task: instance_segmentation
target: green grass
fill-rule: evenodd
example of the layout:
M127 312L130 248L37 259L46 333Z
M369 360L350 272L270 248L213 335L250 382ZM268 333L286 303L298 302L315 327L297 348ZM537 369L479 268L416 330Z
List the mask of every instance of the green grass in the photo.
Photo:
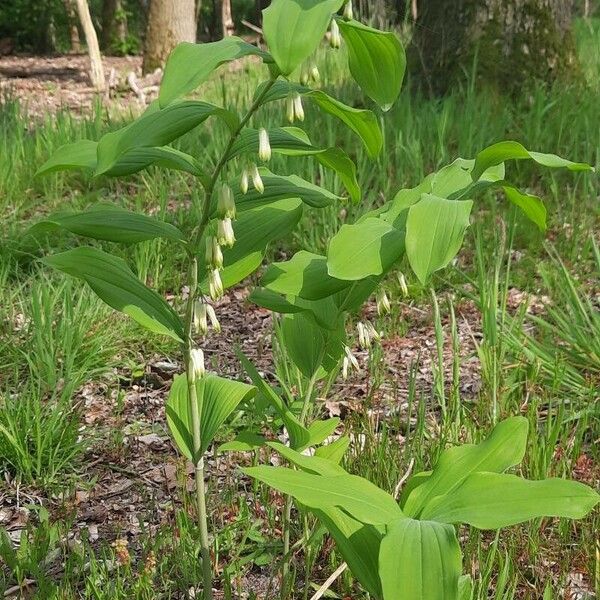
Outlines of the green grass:
M597 241L600 185L597 175L543 172L527 164L512 164L512 177L519 185L543 195L549 211L549 231L545 238L495 194L478 198L476 219L458 263L435 278L437 309L432 311L432 295L412 278L404 264L411 296L404 300L395 279L387 283L393 300L393 314L376 322L389 339L399 339L418 324L429 326L431 345L409 363L394 366L410 374L406 391L397 389L395 377L384 364L385 352L378 348L368 358L370 379L357 411L350 411L343 425L355 441L347 457L346 467L392 492L407 471L429 469L447 445L482 440L496 419L519 412L530 418L532 434L522 471L527 477L571 476L583 457L592 461L592 484L597 483L600 456L599 367L598 275L600 263ZM35 169L60 145L82 137L95 138L124 121L98 107L92 118L79 120L64 113L32 124L17 103L7 97L0 105L0 212L4 220L0 241L0 469L11 482L48 493L67 490L74 480L86 482L86 446L99 441L93 429L80 432L81 387L88 382L108 381L116 387L114 370L143 363L151 356L178 357L175 343L149 337L121 316L106 309L86 288L41 269L37 259L49 252L81 243L76 237L60 234L38 239L23 235L30 223L57 209L84 207L99 200L115 201L141 211L149 211L185 228L193 223L188 202L198 191L186 175L153 171L119 182L70 173L34 180ZM539 88L515 102L467 87L436 101L406 92L384 120L386 148L382 158L373 165L353 137L308 106L305 128L316 143L346 147L357 163L365 197L359 207L346 203L319 211L308 211L295 235L273 251L289 253L301 247L322 252L328 239L340 226L458 156L472 158L482 147L504 138L519 140L530 149L552 152L600 167L600 107L595 90L600 89L600 22L577 23L578 45L590 88ZM197 536L185 494L182 506L152 533L146 531L129 541L130 562L116 556L110 539L64 543L70 520L34 520L17 569L2 570L6 589L20 579L34 578L37 598L183 598L200 578ZM538 600L549 587L557 597L572 572L582 570L593 589L595 568L595 536L600 524L597 514L575 524L550 520L512 528L496 537L464 530L465 571L474 573L477 600L524 598ZM231 474L223 478L224 485L210 491L211 520L222 531L214 541L216 561L224 567L225 598L249 589L241 576L266 572L275 577L280 548L282 499ZM117 249L141 277L165 294L182 289L181 257L160 241ZM460 393L460 303L473 302L482 320L473 325L483 384L475 398L463 399ZM299 599L308 563L313 567L308 579L321 584L341 561L328 541L316 535L307 554L296 553L294 564ZM227 105L247 104L255 81L225 75L208 83L208 99ZM208 165L215 158L206 148L225 144L224 131L212 122L183 139L180 146ZM309 160L275 157L270 166L275 173L295 173L340 192L340 183ZM354 86L342 79L342 58L327 54L322 63L323 80L351 105L364 103ZM511 287L549 299L535 315L508 306ZM271 368L290 392L307 384L289 365L283 352L277 351ZM255 119L256 125L281 124L282 107L272 104ZM346 572L332 588L341 597L361 598ZM416 377L423 364L432 371L432 387L422 387ZM450 375L444 373L440 359L443 348L450 348ZM305 534L300 518L291 540ZM334 384L330 394L339 400L340 388ZM238 426L254 418L238 418Z

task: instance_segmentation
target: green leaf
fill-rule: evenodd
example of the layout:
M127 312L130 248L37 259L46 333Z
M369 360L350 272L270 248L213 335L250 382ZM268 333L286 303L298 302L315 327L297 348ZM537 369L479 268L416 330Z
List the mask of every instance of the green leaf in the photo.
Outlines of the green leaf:
M218 116L224 120L231 129L237 125L237 116L222 108L200 101L178 101L162 109L157 109L156 105L151 105L143 115L122 129L104 135L98 144L97 152L98 162L95 175L103 174L109 172L118 164L120 159L130 151L141 148L165 146L197 126L211 116Z
M442 497L455 491L468 476L479 471L501 472L520 463L525 453L528 433L528 421L523 417L511 417L497 424L487 439L477 445L468 444L447 449L442 454L431 475L420 485L414 488L403 507L406 514L412 517L419 517L424 508L437 497Z
M316 420L311 423L308 428L310 433L309 447L313 447L320 444L332 434L340 423L340 419L337 417L324 420Z
M423 194L421 200L409 208L406 226L406 253L411 267L423 285L432 273L445 267L456 256L462 245L464 234L469 224L469 218L472 207L472 201L458 201L450 200L429 194Z
M594 171L593 167L585 163L572 162L555 155L529 151L524 146L517 142L513 141L502 141L486 148L479 153L476 158L475 165L471 174L473 181L477 181L480 177L482 173L492 166L498 165L508 160L517 160L530 159L543 166L551 168L566 168L572 171Z
M160 106L165 107L176 99L193 91L202 83L221 65L251 55L259 56L266 62L273 61L268 53L253 45L247 43L238 37L232 36L213 43L196 44L184 42L178 45L170 55L166 63L163 77L160 88L159 98Z
M218 449L218 452L232 451L243 452L251 451L261 447L267 443L267 439L263 436L257 433L250 431L243 431L238 434L234 440L221 444Z
M383 144L383 137L378 120L374 113L369 110L353 108L334 98L322 91L309 88L301 85L278 79L263 98L263 103L284 99L291 93L297 93L311 100L325 112L337 118L347 125L350 129L360 137L369 155L374 158L380 154ZM259 88L256 95L260 94L261 88Z
M178 375L174 379L167 402L166 409L167 422L177 446L182 453L195 464L199 461L212 442L219 428L242 401L251 399L256 393L256 388L247 384L212 375L208 375L195 382L201 427L201 445L198 453L194 455L193 441L191 404L189 398L188 382L186 375Z
M307 507L319 510L326 510L330 508L339 508L344 510L354 518L364 523L377 525L390 523L403 517L402 512L393 497L363 478L347 474L336 476L321 476L285 468L259 466L243 469L243 472L285 494L291 495L299 502Z
M539 481L529 481L513 475L481 472L476 472L468 476L459 488L444 496L435 498L424 509L421 518L434 520L446 523L465 523L481 529L498 529L540 517L564 517L574 519L583 518L599 503L600 497L593 489L581 483L562 479L550 479Z
M327 258L305 251L299 251L288 261L272 263L263 276L261 283L264 287L271 291L286 295L298 296L310 300L316 300L328 297L345 288L350 284L346 281L334 278L328 275Z
M347 475L347 472L337 464L329 460L314 456L308 456L292 449L278 442L269 442L268 445L292 464L296 466L305 472L312 474L324 476L332 476Z
M46 175L57 171L83 169L94 170L96 167L97 157L96 155L98 142L85 139L64 145L55 150L52 155L36 172L34 176Z
M313 146L308 136L302 129L295 127L283 127L269 130L269 140L273 152L288 156L314 156L323 166L336 172L354 202L360 201L361 194L356 175L356 165L341 148L332 148L324 149ZM229 160L241 154L250 154L254 156L258 153L259 145L259 130L246 127L241 133L234 144L229 154Z
M239 213L237 220L233 222L233 226L236 242L232 248L223 249L224 265L221 276L224 287L228 288L238 283L253 272L260 266L265 251L268 245L275 240L283 238L290 233L299 221L303 212L302 201L296 198L290 198L273 202L266 205L259 205L252 209ZM201 279L201 287L205 292L209 291L207 281L203 272Z
M444 524L431 521L422 521L404 518L390 525L386 534L381 542L379 556L379 570L384 600L458 600L458 586L462 568L462 556L454 528Z
M306 204L314 208L325 208L342 198L321 187L313 184L295 175L285 176L276 175L265 168L258 168L265 187L263 194L251 187L244 195L238 188L237 181L230 183L234 191L236 207L239 213L263 204L282 199L299 198Z
M120 155L112 167L103 174L112 177L120 177L132 174L149 167L154 166L187 172L199 178L203 177L199 163L195 158L174 148L166 146L162 147L146 147L134 148Z
M291 447L298 450L305 449L310 439L310 434L307 428L304 427L293 413L286 406L283 401L267 383L263 379L256 368L240 350L236 348L236 355L240 361L244 369L260 393L271 406L275 409L285 426L289 436Z
M458 591L458 600L473 600L473 578L469 575L463 575L459 578Z
M331 443L320 447L315 450L315 456L321 458L334 462L339 465L348 448L350 443L350 438L345 435Z
M337 549L347 564L352 574L359 582L361 586L375 598L382 598L381 585L378 571L380 543L385 533L385 526L379 525L367 525L355 519L340 509L334 508L325 509L312 511L327 529L335 541Z
M346 21L338 18L338 23L343 37L348 47L348 59L350 72L365 94L373 100L385 111L390 109L399 96L406 68L406 58L404 49L397 35L391 32L384 32L367 26L355 21Z
M153 332L167 335L181 342L184 337L183 325L177 314L162 297L144 285L133 273L122 259L91 247L80 247L58 254L44 258L43 263L85 281L104 302L113 308L126 314L143 326Z
M380 275L386 272L398 259L404 251L404 237L401 231L381 219L369 218L357 224L351 225L343 225L335 236L331 239L328 250L327 263L329 275L342 280L359 280L372 275Z
M339 10L345 0L273 0L268 8L263 11L263 30L270 52L283 75L289 75L317 49L329 26L333 14Z
M62 228L74 234L95 239L121 243L135 243L161 237L167 239L180 242L185 242L185 238L182 232L172 225L154 218L141 214L128 211L115 205L103 204L98 204L83 212L65 212L52 215L32 226L28 232L33 234L49 229Z

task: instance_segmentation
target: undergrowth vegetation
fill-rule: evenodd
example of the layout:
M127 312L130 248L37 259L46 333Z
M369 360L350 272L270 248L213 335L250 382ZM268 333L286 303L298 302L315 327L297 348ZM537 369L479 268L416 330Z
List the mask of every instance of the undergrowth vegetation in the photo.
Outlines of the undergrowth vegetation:
M316 48L341 0L316 17L312 43L287 46L291 32L264 24L269 54L235 40L176 49L167 67L158 103L141 116L113 114L100 105L89 121L61 113L44 123L27 121L26 109L7 97L0 105L0 202L4 225L0 250L0 453L6 496L33 513L29 526L0 533L0 557L5 563L0 589L29 590L40 598L211 598L213 585L224 598L318 597L445 600L575 597L600 593L596 545L598 466L600 355L598 204L600 159L600 108L595 94L580 88L544 89L512 102L472 86L435 101L401 89L403 52L397 37L365 29L345 16L334 17L328 38L339 51ZM163 395L167 415L155 426L195 467L180 462L166 521L156 524L144 513L138 535L96 540L78 525L73 497L95 482L89 463L107 463L127 473L127 434L119 429L125 390L143 382L156 361L175 365ZM245 337L220 287L236 289L244 282L243 311L274 312L266 348ZM598 28L586 22L577 29L590 89L599 89L589 48L598 43ZM89 419L89 386L97 386L113 414L112 427L97 430ZM212 52L235 58L252 54L243 64L187 79L187 64L217 64ZM363 48L396 56L388 76L372 81ZM417 328L430 338L412 354L402 354L402 345ZM185 104L190 111L186 127L168 115ZM218 335L235 349L235 357L219 357ZM92 285L50 271L44 262ZM287 0L278 0L270 10L290 10ZM181 101L192 91L203 101Z

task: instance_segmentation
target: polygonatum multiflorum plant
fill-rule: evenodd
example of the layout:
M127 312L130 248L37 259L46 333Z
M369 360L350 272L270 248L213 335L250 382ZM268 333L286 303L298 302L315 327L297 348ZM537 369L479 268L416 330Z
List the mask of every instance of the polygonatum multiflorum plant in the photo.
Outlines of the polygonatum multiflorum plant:
M302 125L305 119L304 104L308 102L355 133L373 160L384 149L380 118L399 96L405 69L405 52L396 34L377 30L353 20L351 5L343 0L273 0L262 16L266 50L235 37L208 44L180 44L167 61L158 99L130 124L95 141L81 140L62 147L39 169L39 175L72 168L91 171L95 177L126 177L147 168L179 170L197 181L204 194L190 206L193 227L186 231L159 219L110 204L95 205L82 212L60 212L35 225L32 232L58 227L83 237L126 245L163 237L187 260L187 294L171 304L137 278L125 260L94 246L81 246L44 258L43 263L85 281L102 300L154 333L170 336L181 345L185 372L174 380L166 405L168 424L178 449L194 464L205 598L212 599L212 573L205 501L204 455L222 424L240 404L257 406L274 411L287 431L290 447L280 451L291 461L302 450L322 444L337 425L337 420L307 423L315 382L357 364L346 344L346 321L374 292L383 310L388 302L379 285L405 254L420 281L447 265L459 250L469 221L473 197L487 189L498 188L540 228L545 228L545 209L540 198L521 192L505 178L505 161L529 159L544 166L583 170L589 166L527 150L517 142L502 142L484 150L473 160L459 159L349 225L343 225L329 243L326 256L300 251L288 261L270 264L250 299L281 315L281 339L287 354L307 382L300 411L263 381L249 360L239 355L254 386L206 372L201 341L209 328L221 329L214 305L228 289L261 268L269 244L290 234L306 210L317 210L342 200L338 195L298 176L273 174L266 166L273 153L308 157L336 174L352 202L362 200L354 161L342 148L315 146ZM471 474L461 486L434 488L422 506L403 510L384 493L364 481L344 474L332 459L340 459L345 447L344 442L322 447L316 472L289 471L288 477L311 477L321 487L316 494L327 498L333 472L351 505L354 492L349 480L374 494L386 519L383 523L342 504L333 506L351 525L331 520L320 506L318 513L340 545L345 545L339 527L355 527L363 537L364 527L389 527L381 553L391 545L415 544L416 536L441 538L455 557L447 589L453 588L459 554L451 528L452 518L439 515L433 500L443 493L456 495L481 481ZM190 98L220 65L250 56L260 59L250 68L264 69L266 79L257 87L251 105L242 111ZM325 36L333 49L346 45L350 74L378 112L346 105L319 87L320 78L314 55ZM184 153L170 144L214 116L228 132L224 147L206 147L207 161ZM359 560L346 559L366 589L386 599L410 597L397 592L409 584L381 576L369 554L369 576L363 575ZM285 125L267 129L261 122L261 107L280 101ZM285 486L261 471L255 475L307 504L294 486ZM411 555L411 562L426 570L434 552ZM510 466L511 462L486 467L484 477ZM367 324L362 324L361 335L367 342L376 332ZM434 475L415 493L418 497L438 480ZM573 488L552 483L560 496ZM245 446L263 442L253 438ZM523 484L514 484L517 495ZM458 520L470 521L461 512Z

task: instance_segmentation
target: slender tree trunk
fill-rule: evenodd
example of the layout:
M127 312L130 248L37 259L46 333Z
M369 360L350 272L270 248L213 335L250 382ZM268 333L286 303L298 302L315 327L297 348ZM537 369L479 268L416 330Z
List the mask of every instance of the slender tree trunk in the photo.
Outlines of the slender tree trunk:
M77 15L73 0L64 0L65 10L66 10L69 29L71 52L77 54L82 53L81 44L77 22Z
M124 47L127 37L127 21L126 14L123 9L122 0L104 0L102 10L102 30L101 43L102 47L105 51L111 49L115 43L120 48Z
M229 37L234 35L235 26L232 15L232 11L231 0L222 0L221 5L222 25L222 29L223 37Z
M436 94L443 93L456 81L473 72L473 67L479 81L491 84L504 91L518 91L534 80L551 81L570 73L576 65L576 57L570 33L574 0L456 0L450 3L445 0L419 0L418 19L410 51L411 65L417 79L424 79L430 91Z
M144 53L143 72L148 73L159 67L163 66L170 52L181 42L196 42L195 0L151 0L149 12Z
M100 53L97 35L91 17L87 0L76 0L76 4L82 27L84 32L90 60L90 76L92 84L98 92L106 92L106 86L102 58Z

